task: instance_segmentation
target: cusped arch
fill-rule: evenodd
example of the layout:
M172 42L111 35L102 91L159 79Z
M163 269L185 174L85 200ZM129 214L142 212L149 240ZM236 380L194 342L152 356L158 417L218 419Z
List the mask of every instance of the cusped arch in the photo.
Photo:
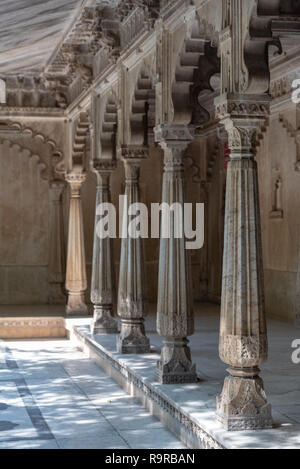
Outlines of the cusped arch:
M117 97L115 92L111 89L107 94L105 98L104 110L102 119L100 127L100 157L106 159L115 160L116 158L117 141L118 119Z
M187 125L191 124L196 127L202 125L210 120L210 113L200 105L199 98L200 93L204 91L211 92L215 91L211 83L211 78L220 73L220 60L218 56L218 45L214 42L203 22L201 23L199 18L196 14L192 25L188 29L178 56L172 88L172 99L174 110L174 123Z
M34 152L29 148L13 141L11 140L7 137L2 137L0 134L0 145L2 145L6 144L12 149L16 149L19 153L23 153L27 158L34 159L36 160L42 179L47 180L49 180L49 169L46 163L42 160L40 155Z
M254 94L266 93L269 91L270 81L269 52L269 47L274 46L277 48L279 53L282 53L282 46L279 38L274 38L272 32L271 9L275 7L275 2L271 1L268 5L262 0L257 0L252 10L249 25L249 32L244 45L244 61L246 68L245 80L241 84L239 92ZM276 0L278 8L281 0ZM279 14L279 8L276 13Z
M144 60L140 67L137 77L131 103L130 124L130 141L131 145L148 146L148 135L149 127L154 126L155 120L155 95L154 76L152 70Z
M58 178L58 169L59 165L63 160L63 152L59 148L54 140L49 138L40 132L38 132L17 122L10 122L7 128L13 131L17 131L17 134L15 134L14 138L21 137L26 137L30 138L33 143L33 148L35 144L39 146L42 145L46 146L48 148L50 155L50 159L48 163L41 156L40 158L43 163L47 169L43 171L43 175L47 173L47 179L52 180ZM37 154L44 153L37 149L33 150L26 146L22 145L23 148L28 148L32 154ZM19 144L12 138L6 137L7 140L12 141L13 144Z

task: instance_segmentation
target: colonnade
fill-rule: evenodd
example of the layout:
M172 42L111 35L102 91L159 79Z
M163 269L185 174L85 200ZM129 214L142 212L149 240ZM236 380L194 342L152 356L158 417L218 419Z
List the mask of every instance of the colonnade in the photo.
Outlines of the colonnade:
M271 409L265 394L259 367L267 358L268 349L264 302L264 290L257 166L255 160L255 146L257 135L270 112L268 44L280 46L269 33L270 24L266 20L266 36L261 34L260 28L248 28L257 21L258 9L245 13L245 2L241 0L223 0L222 5L222 25L217 38L221 69L219 96L214 102L216 117L227 133L230 156L227 172L224 246L219 353L221 358L229 367L223 390L217 400L217 419L229 430L266 429L272 426ZM147 156L148 117L150 90L155 93L154 139L163 150L164 164L162 190L162 203L184 205L184 161L185 151L194 138L194 132L197 127L209 124L212 116L199 104L199 96L202 90L211 90L210 78L219 71L219 62L204 39L192 7L185 20L191 22L186 38L178 24L157 29L155 85L142 74L138 79L136 56L121 69L118 103L119 108L114 109L117 119L109 111L108 134L106 122L104 134L109 135L111 146L118 144L125 171L125 192L128 204L139 202L139 179L141 160ZM197 375L188 339L194 331L189 258L182 227L182 237L178 238L174 225L175 221L171 219L170 238L160 238L157 310L157 330L164 342L157 368L157 377L162 384L196 383ZM122 326L115 345L120 353L147 353L151 349L144 329L145 301L143 239L128 237L122 240L119 278L118 313ZM69 296L67 312L86 314L83 298L86 282L80 191L83 175L71 172L66 176L71 190L66 286ZM116 332L116 323L112 313L114 293L112 250L111 241L99 239L95 230L91 299L94 306L93 334ZM97 204L109 200L109 176L112 168L100 166L108 159L99 156L100 167L94 167L98 177ZM111 139L112 123L117 122L120 140Z
M247 116L222 114L223 107L228 104L227 98L221 97L216 104L220 119L227 129L231 154L227 172L224 255L220 334L220 357L229 367L229 375L225 380L223 391L217 401L217 419L229 430L267 428L272 426L271 410L264 393L263 382L259 375L259 365L267 359L267 337L264 307L264 296L257 168L254 156L254 138L263 118L255 113L251 116L251 107L257 98L249 97L249 112ZM115 167L114 163L102 162L92 168L97 177L97 192L91 296L94 312L92 334L117 333L117 322L113 315L114 298L118 297L118 314L121 320L121 330L117 337L116 349L122 354L150 352L150 345L144 329L145 307L145 296L143 239L139 237L122 238L118 295L115 291L112 239L98 237L96 230L99 204L110 201L110 176ZM157 330L164 342L157 368L157 377L162 384L196 383L197 377L196 370L187 338L193 334L193 300L191 296L191 277L188 253L185 249L184 233L181 238L175 237L174 222L171 217L170 237L160 239L157 314ZM67 314L84 314L88 311L84 299L84 293L87 288L80 189L85 178L82 173L72 173L65 177L70 186L70 202L66 288L68 292ZM187 125L159 125L154 129L156 141L163 150L164 166L162 189L162 202L184 204L184 154L193 137L193 128ZM147 148L124 147L121 152L125 170L125 193L129 205L140 201L139 188L140 163L147 154ZM260 105L268 106L268 100Z

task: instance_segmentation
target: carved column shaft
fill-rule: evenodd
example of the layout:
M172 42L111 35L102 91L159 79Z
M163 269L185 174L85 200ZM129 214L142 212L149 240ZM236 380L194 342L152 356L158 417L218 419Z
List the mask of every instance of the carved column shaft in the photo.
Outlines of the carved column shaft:
M269 102L267 98L260 106L255 104L259 97L250 97L248 102L245 96L241 107L228 105L227 111L232 108L231 115L223 113L223 121L229 136L230 160L227 171L223 272L219 352L222 361L230 365L229 372L230 376L226 378L222 394L217 400L217 417L228 430L241 430L272 427L271 408L267 402L262 380L259 376L259 365L267 359L268 348L264 301L264 289L259 201L257 166L254 155L255 136Z
M141 159L138 150L130 149L123 149L123 153L125 169L125 202L123 210L123 232L127 232L127 236L122 239L120 266L118 300L118 314L121 319L121 332L117 339L117 348L120 353L146 353L150 351L150 346L149 339L145 336L144 321L144 317L146 312L145 297L145 271L143 245L143 239L138 236L128 234L128 227L134 217L128 214L128 208L133 204L140 202L139 178Z
M63 292L65 277L65 272L66 258L64 232L63 219L62 196L66 184L62 181L52 181L50 187L50 238L49 261L49 304L66 304L66 297Z
M66 175L66 180L69 184L70 188L69 226L68 239L66 278L66 287L68 294L67 314L72 315L78 315L87 314L87 306L85 302L85 292L87 288L86 265L84 239L83 220L81 196L81 187L86 178L86 174L73 172Z
M165 229L166 217L162 214L160 246L158 293L157 318L157 331L163 338L164 344L161 354L161 358L157 365L157 372L160 382L166 384L195 382L197 378L195 366L192 362L187 337L193 334L194 330L190 267L185 249L185 241L183 220L177 220L171 209L169 220L169 236L164 237ZM174 204L179 204L183 216L184 214L184 167L183 160L185 151L193 137L186 126L163 126L156 129L156 138L164 152L164 167L162 197L162 202L170 207Z
M97 178L97 189L95 219L93 257L93 262L91 288L91 300L94 306L94 315L91 330L92 334L111 333L117 333L117 322L113 317L113 307L115 291L114 264L112 240L109 236L104 238L98 231L98 223L100 218L99 211L101 204L111 203L110 186L111 173L113 170L113 164L111 168L95 170Z

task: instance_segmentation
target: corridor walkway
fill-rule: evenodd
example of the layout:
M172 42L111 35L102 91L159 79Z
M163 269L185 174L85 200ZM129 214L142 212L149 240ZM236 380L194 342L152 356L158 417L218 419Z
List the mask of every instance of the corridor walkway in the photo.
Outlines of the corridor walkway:
M163 448L168 449L185 448L157 419L153 417L133 398L126 393L100 369L86 358L84 354L72 348L71 342L63 340L59 341L36 341L0 342L0 449L21 449L26 448L49 449L85 449L109 448L118 449Z

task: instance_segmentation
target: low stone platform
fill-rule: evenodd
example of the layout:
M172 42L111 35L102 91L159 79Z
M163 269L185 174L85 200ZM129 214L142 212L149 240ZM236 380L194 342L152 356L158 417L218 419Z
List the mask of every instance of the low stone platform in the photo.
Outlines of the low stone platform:
M300 448L300 390L299 367L291 362L291 341L298 337L296 329L290 324L272 321L269 328L270 352L270 360L262 368L268 399L271 404L274 423L273 429L261 431L231 432L225 431L215 418L216 406L216 398L222 389L223 382L227 367L218 359L218 308L209 306L204 317L197 313L196 322L197 331L191 339L192 354L197 366L198 383L189 385L161 385L156 380L155 371L161 345L160 337L154 332L154 317L148 318L146 324L151 344L151 354L122 356L116 352L116 335L104 335L92 336L89 331L89 319L67 321L67 326L71 332L71 338L78 347L86 352L92 360L102 368L130 394L140 400L146 408L179 438L187 446L193 448L222 449L279 449Z
M4 340L11 339L28 339L51 338L67 338L67 333L65 325L65 319L62 317L53 316L45 317L0 317L0 339Z

